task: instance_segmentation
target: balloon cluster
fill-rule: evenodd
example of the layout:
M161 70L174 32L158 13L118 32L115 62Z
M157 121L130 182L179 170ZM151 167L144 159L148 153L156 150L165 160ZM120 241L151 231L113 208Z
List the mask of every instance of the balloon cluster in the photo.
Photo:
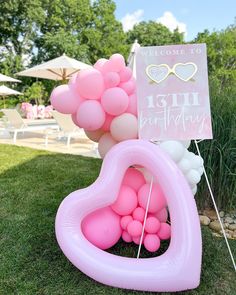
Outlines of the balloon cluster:
M87 239L96 246L102 249L106 249L112 247L121 237L126 242L133 242L139 245L144 224L145 213L151 184L146 181L142 172L134 168L129 168L126 172L116 202L109 207L98 210L87 216L82 223L82 229ZM168 215L166 207L167 205L164 195L160 187L157 183L153 183L151 191L147 215L142 242L147 250L151 252L155 252L159 249L161 240L169 239L171 235L171 229L170 224L166 223Z
M109 60L103 59L99 59L93 67L81 71L77 74L73 75L68 85L62 85L54 89L50 98L52 104L57 111L66 114L71 114L74 123L85 130L85 132L90 139L99 143L99 151L102 158L110 148L118 142L129 139L135 139L138 135L137 108L136 87L135 81L132 75L132 70L125 65L125 61L123 56L119 54L113 54Z
M51 103L56 110L62 113L71 114L73 120L76 125L84 129L87 136L93 141L98 142L98 150L102 158L103 158L110 148L119 142L129 139L134 139L138 137L137 105L136 86L131 69L125 65L125 61L122 55L118 54L114 54L108 59L99 59L91 68L83 70L78 73L73 75L68 85L62 85L54 89L51 95ZM188 150L190 142L167 141L160 143L160 147L168 153L185 175L194 195L197 190L197 184L200 180L203 172L203 159Z

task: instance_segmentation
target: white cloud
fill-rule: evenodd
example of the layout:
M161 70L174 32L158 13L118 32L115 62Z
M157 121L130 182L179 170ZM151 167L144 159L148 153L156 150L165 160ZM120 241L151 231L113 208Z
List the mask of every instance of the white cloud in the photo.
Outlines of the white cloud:
M132 29L133 28L135 24L140 23L138 22L142 21L142 17L144 13L145 12L141 9L135 11L131 14L126 14L121 20L122 25L125 32Z
M157 22L162 24L164 25L172 31L173 32L178 26L179 32L184 33L184 34L186 38L187 32L186 24L182 22L179 22L173 14L169 11L165 11L163 15L157 19Z

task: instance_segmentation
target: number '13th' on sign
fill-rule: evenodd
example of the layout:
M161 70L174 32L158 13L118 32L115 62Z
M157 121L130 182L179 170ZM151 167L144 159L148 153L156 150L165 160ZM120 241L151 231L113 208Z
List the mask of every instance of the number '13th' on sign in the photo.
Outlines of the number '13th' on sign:
M205 44L192 44L188 45L161 46L155 47L141 47L137 50L136 59L137 92L138 98L139 132L139 137L143 139L152 140L163 140L174 139L178 140L195 139L208 139L212 138L211 116L209 99L208 82L206 52L206 48Z

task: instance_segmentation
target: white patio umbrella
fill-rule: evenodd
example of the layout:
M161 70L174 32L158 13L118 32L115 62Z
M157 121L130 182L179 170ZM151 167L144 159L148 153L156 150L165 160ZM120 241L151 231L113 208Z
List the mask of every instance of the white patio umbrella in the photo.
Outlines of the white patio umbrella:
M17 82L21 82L21 81L10 77L2 74L0 74L0 82L13 82L13 83Z
M16 75L23 76L36 77L45 79L56 80L62 80L69 79L70 76L75 73L83 69L90 68L91 66L82 62L78 61L63 54L63 55L57 58L51 60L42 64L20 72Z
M5 96L12 95L22 95L22 93L7 87L8 86L3 85L1 86L0 87L0 96L3 96L4 102L4 109L5 107Z

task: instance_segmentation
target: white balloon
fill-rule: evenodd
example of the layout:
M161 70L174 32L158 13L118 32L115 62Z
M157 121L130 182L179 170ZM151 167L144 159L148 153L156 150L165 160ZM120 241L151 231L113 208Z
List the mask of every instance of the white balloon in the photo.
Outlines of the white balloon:
M191 168L191 164L189 160L184 158L182 158L180 162L179 161L178 166L180 169L184 174L188 172Z
M203 166L202 166L197 169L197 170L200 175L202 175L204 171L204 170Z
M165 141L160 144L160 147L167 152L174 162L179 162L183 156L185 151L185 149L181 143L177 141Z
M199 173L198 172L198 171L191 169L186 175L187 179L190 185L191 184L195 184L199 183L199 182L201 178Z
M182 143L184 147L188 149L191 143L191 140L187 140L185 141L181 141L181 143Z
M197 185L196 185L192 188L192 192L194 196L195 195L197 191Z

